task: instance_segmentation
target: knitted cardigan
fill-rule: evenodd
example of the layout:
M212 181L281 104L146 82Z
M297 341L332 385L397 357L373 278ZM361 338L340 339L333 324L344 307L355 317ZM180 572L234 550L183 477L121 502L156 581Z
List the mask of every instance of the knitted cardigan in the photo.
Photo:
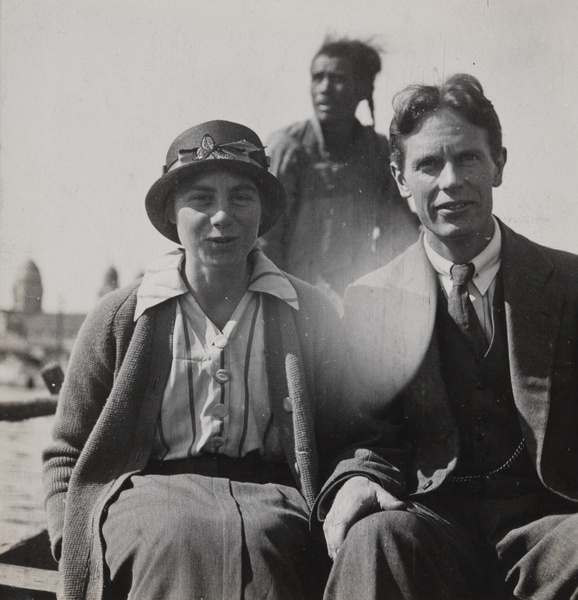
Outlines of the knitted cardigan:
M54 555L59 561L60 579L59 598L70 600L98 599L102 597L103 579L103 554L100 529L106 505L130 475L144 469L149 459L162 399L171 364L175 301L169 300L146 311L135 323L133 318L138 284L107 295L87 318L80 331L70 361L58 405L52 443L44 452L44 482L49 531ZM263 294L265 326L265 356L272 410L289 466L301 491L311 509L318 489L319 468L314 428L315 422L331 422L328 413L339 379L337 361L331 358L340 344L338 319L328 300L317 289L289 276L298 296L299 310L295 310L279 299ZM320 432L326 448L331 446L325 425ZM287 396L293 400L293 410L289 413L282 403Z

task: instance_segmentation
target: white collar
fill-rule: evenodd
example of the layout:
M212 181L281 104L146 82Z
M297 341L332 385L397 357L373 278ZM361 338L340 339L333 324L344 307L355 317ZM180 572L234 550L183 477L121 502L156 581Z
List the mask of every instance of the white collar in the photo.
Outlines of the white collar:
M190 293L181 276L181 270L186 253L182 247L153 261L147 269L137 292L137 301L134 316L135 321L148 309L157 305L169 299L185 294ZM251 276L248 287L248 291L269 294L282 300L298 311L299 305L295 289L288 279L260 249L254 248L249 255L249 260L252 265Z
M496 218L492 216L494 224L494 232L490 241L486 247L475 257L470 262L474 264L475 268L475 273L472 281L481 294L485 295L501 266L501 255L502 237L500 228ZM436 272L440 275L445 278L451 279L450 270L454 263L443 257L432 248L424 235L424 249L429 260Z

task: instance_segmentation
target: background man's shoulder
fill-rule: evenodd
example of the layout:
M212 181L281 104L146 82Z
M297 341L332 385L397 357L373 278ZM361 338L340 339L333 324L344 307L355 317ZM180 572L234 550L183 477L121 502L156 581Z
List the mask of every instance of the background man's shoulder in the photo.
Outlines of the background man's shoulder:
M311 125L309 120L306 120L297 122L274 132L267 138L267 148L270 150L281 148L287 148L298 149L302 147L304 140L307 136Z

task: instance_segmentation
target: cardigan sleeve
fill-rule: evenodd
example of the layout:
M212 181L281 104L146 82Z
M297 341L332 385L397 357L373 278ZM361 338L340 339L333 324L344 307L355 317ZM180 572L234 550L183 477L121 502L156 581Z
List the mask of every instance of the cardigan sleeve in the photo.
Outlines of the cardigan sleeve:
M65 380L59 397L52 443L43 451L43 481L49 534L53 553L56 559L60 558L67 490L71 475L111 390L116 369L122 353L118 347L122 337L116 331L121 320L132 326L132 310L126 301L126 293L116 292L105 297L87 318L80 329L65 375Z

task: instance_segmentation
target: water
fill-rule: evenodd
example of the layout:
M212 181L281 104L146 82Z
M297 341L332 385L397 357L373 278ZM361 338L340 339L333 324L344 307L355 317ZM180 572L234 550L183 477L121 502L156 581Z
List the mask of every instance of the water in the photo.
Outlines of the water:
M43 504L41 452L49 443L54 416L34 418L16 422L0 421L0 554L7 550L16 543L35 535L47 527Z

